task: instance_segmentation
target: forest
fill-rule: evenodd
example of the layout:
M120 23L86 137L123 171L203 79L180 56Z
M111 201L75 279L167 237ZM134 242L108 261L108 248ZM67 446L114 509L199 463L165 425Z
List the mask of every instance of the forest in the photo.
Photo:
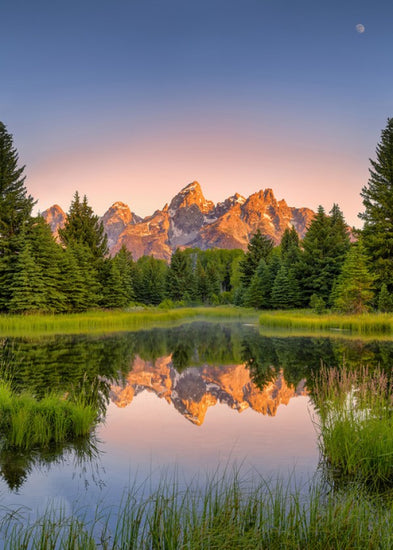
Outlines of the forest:
M321 205L301 241L294 228L285 230L279 245L275 246L272 240L258 231L251 237L247 251L219 249L179 249L174 252L169 263L150 256L144 256L134 261L130 252L124 247L113 257L109 256L106 236L101 222L89 204L86 196L82 197L76 192L72 200L65 225L59 232L59 240L55 240L48 225L40 215L33 215L34 199L28 194L25 184L24 166L19 166L19 159L11 135L0 121L0 312L5 313L47 312L52 313L80 312L97 308L108 309L136 307L140 305L167 308L183 306L232 304L260 309L285 309L308 308L321 313L327 309L342 313L363 313L371 310L385 312L393 311L393 140L393 119L388 119L376 149L376 159L371 161L370 176L361 193L364 209L359 215L365 224L361 230L350 229L337 203L327 213Z

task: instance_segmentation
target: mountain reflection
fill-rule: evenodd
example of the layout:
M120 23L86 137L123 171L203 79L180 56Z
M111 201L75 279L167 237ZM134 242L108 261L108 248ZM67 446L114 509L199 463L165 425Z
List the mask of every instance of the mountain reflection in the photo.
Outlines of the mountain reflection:
M207 365L196 368L191 367L178 374L174 366L173 358L171 355L158 358L155 362L151 362L136 358L132 369L127 376L125 383L121 386L113 385L110 395L113 402L119 407L124 407L130 404L136 395L146 390L152 392L174 406L179 413L192 423L199 426L203 423L208 408L215 405L219 402L239 412L249 408L265 415L274 416L280 404L287 404L292 397L306 394L304 379L295 387L286 383L282 372L277 373L261 390L252 380L250 370L243 364L235 365L213 366Z

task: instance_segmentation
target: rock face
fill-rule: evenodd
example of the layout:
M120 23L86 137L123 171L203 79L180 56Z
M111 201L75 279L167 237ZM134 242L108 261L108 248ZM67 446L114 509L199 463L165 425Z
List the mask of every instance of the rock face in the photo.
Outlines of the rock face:
M179 247L197 247L204 249L216 247L229 249L238 248L245 250L252 235L259 229L262 233L271 237L276 244L280 242L282 235L286 228L294 227L302 239L315 213L311 209L289 207L284 200L277 201L271 189L265 189L253 194L246 199L237 193L216 205L212 201L206 200L198 182L192 182L181 190L162 210L157 210L154 214L143 219L131 212L126 204L119 202L114 203L101 219L108 237L110 252L113 256L124 245L131 251L135 260L141 256L150 254L160 259L169 260L173 252ZM52 231L56 232L60 224L64 223L65 213L57 206L44 211L43 216L51 225ZM61 210L62 216L54 217L52 210L57 208Z
M56 239L58 239L58 229L63 228L66 219L66 215L60 206L56 204L51 207L43 212L42 215L50 227L52 232Z
M133 366L123 386L112 386L110 398L118 407L124 407L130 404L136 395L144 391L150 391L174 406L179 413L195 425L201 425L204 421L208 408L219 403L226 405L239 413L248 408L265 415L275 416L279 405L287 405L292 398L307 394L304 380L296 388L286 384L282 372L277 373L276 379L266 385L263 389L259 389L250 378L249 370L243 365L209 366L188 369L180 374L173 368L171 356L159 357L154 363L136 357Z
M128 225L134 225L142 221L142 218L131 212L128 206L121 202L115 202L108 210L101 219L105 228L108 239L108 247L111 249L116 246L120 235Z

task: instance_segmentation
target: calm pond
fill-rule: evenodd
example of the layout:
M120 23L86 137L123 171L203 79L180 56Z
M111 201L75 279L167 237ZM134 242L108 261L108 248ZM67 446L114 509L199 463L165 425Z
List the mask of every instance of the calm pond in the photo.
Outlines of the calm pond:
M63 392L91 392L100 405L104 418L91 438L48 451L13 452L0 447L0 504L8 508L25 508L40 513L52 502L70 512L82 507L117 504L125 490L136 483L154 491L164 475L170 477L176 472L179 482L186 484L222 469L237 467L247 476L260 475L270 479L279 477L308 480L317 472L319 457L316 428L312 421L317 419L308 394L312 391L312 376L323 363L329 366L355 364L379 365L389 369L393 358L393 343L389 342L300 337L264 336L258 327L236 323L190 323L178 327L98 336L60 336L37 339L7 339L2 342L0 360L2 367L18 389L29 388L35 395L42 395L50 389Z

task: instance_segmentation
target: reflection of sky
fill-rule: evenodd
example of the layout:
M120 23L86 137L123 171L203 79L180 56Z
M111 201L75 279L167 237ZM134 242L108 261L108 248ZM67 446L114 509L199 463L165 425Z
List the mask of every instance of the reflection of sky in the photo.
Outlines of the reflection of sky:
M209 408L203 426L196 426L186 420L168 403L151 393L144 392L135 397L131 405L120 409L113 404L109 406L106 421L98 430L98 438L102 441L100 459L96 464L75 468L71 458L59 466L35 470L21 488L19 494L9 494L4 482L0 482L1 504L8 506L24 506L43 509L52 499L63 504L67 512L88 505L94 509L99 501L106 505L119 503L123 491L135 481L140 484L146 478L151 489L157 485L164 469L170 477L176 467L180 479L187 483L197 476L204 476L228 465L236 464L241 467L243 472L257 472L267 477L288 476L296 469L296 475L305 478L311 477L317 467L318 455L316 440L316 433L311 421L307 397L294 397L288 405L280 405L275 417L264 416L248 409L240 413L222 404Z

